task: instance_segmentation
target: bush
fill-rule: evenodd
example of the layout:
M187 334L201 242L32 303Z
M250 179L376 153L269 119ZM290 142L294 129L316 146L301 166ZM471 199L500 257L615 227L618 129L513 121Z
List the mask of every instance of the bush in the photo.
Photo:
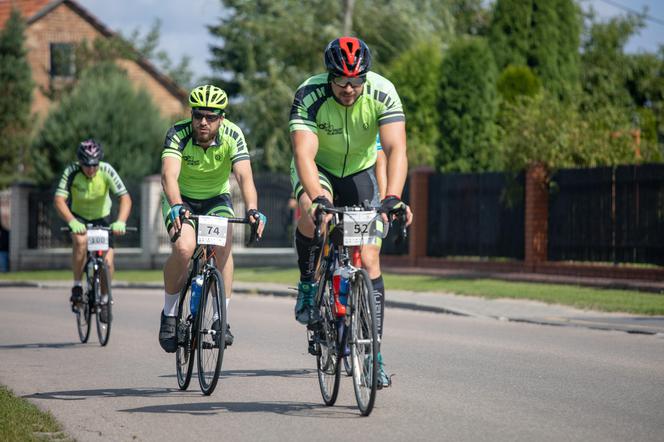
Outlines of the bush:
M540 80L528 66L518 66L510 65L503 70L497 81L497 89L503 100L510 102L514 102L517 96L527 96L532 97L538 94L541 88Z
M60 105L49 114L33 145L36 172L38 181L49 184L56 179L69 162L74 161L76 148L82 139L94 138L103 145L105 154L104 160L112 164L124 180L140 179L159 170L160 154L168 124L162 117L147 92L135 89L125 72L109 61L92 67L83 72L80 80L70 94L63 97Z

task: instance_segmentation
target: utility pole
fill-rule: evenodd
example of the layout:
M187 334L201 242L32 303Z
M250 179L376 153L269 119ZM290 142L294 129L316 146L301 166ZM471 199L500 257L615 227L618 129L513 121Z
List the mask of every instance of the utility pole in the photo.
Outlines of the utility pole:
M344 6L343 35L348 36L352 34L352 30L353 12L355 0L344 0Z

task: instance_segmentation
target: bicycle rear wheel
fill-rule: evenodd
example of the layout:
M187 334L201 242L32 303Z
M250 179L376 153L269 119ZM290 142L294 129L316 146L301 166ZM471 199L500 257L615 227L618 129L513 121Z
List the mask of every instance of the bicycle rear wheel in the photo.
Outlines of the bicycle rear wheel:
M350 346L352 362L352 373L353 383L357 404L362 415L367 416L371 413L374 405L377 388L378 370L378 338L375 303L371 281L365 270L359 269L353 276L350 282L351 286L351 313Z
M225 346L225 337L227 322L225 295L222 278L217 269L213 268L207 271L199 306L198 321L198 356L197 354L199 383L203 394L210 395L214 390L219 378Z
M336 320L332 306L333 296L330 289L331 285L323 278L320 285L321 292L319 309L321 318L320 328L313 333L313 337L318 351L317 358L317 369L319 384L323 400L326 406L331 406L335 404L338 395L340 380L340 361L338 347L338 332L336 324Z
M194 332L195 328L195 318L190 309L191 295L191 285L187 282L179 298L179 302L177 318L176 333L178 346L176 352L176 372L178 385L181 390L185 390L188 388L192 375L196 345L196 341Z
M90 332L91 307L89 298L94 292L94 282L93 275L89 275L87 270L89 265L86 265L85 278L85 287L83 287L82 302L78 307L78 311L76 313L76 318L78 334L81 342L85 344L88 340Z
M97 301L96 306L96 322L97 332L100 344L104 346L107 344L110 337L112 316L112 299L110 275L106 266L103 260L99 260L99 272L95 279L95 300ZM102 308L107 308L106 322L103 322L101 317ZM104 303L103 294L107 294L107 299Z

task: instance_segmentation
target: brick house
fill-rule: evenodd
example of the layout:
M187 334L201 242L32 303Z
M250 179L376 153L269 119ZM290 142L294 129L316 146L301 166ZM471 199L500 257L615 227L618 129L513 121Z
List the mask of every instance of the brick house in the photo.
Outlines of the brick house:
M0 28L3 28L13 8L18 8L26 20L25 45L28 52L27 57L32 70L32 76L36 86L34 91L32 111L44 118L52 103L50 99L41 91L48 90L50 85L73 79L75 66L73 60L75 45L85 40L91 42L97 38L108 38L116 35L74 0L0 0ZM123 59L116 61L128 74L131 81L138 87L147 91L161 110L164 117L184 114L187 93L172 80L158 71L150 62L138 57L135 61Z

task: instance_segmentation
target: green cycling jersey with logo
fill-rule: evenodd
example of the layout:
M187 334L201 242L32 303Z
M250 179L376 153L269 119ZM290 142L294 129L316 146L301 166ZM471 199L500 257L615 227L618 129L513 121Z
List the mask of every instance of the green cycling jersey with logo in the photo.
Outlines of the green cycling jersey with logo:
M120 196L127 194L127 190L120 177L112 166L105 162L100 162L98 171L92 178L88 178L81 169L78 163L73 163L66 168L59 182L55 194L68 199L71 211L76 215L88 220L100 219L109 216L111 207L110 192L115 196Z
M386 124L405 120L402 104L394 86L389 80L373 72L368 72L362 93L352 106L344 106L336 100L328 81L328 74L322 74L311 77L302 84L296 92L290 115L289 131L307 130L316 133L319 141L318 151L315 160L316 164L335 176L342 178L373 166L376 161L376 139L379 127Z
M207 149L196 144L193 138L191 119L178 121L167 133L161 158L175 158L181 161L181 168L178 180L181 195L195 199L202 200L230 193L229 177L233 165L237 162L250 159L243 133L238 126L226 119L222 121L214 141Z

